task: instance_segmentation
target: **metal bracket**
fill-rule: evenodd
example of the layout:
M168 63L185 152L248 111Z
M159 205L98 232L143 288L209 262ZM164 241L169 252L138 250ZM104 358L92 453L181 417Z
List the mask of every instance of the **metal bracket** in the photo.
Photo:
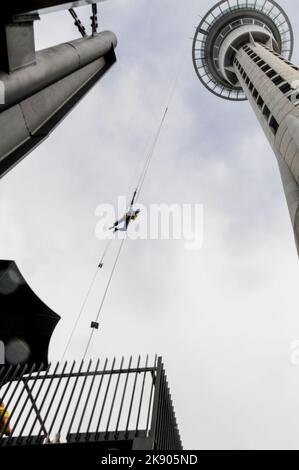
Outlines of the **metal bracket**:
M91 21L92 33L93 37L97 32L98 24L98 14L97 5L98 4L94 3L92 5L92 16L90 17Z
M0 70L10 73L29 65L35 64L35 45L33 24L35 20L39 20L39 15L35 14L25 14L21 15L15 15L9 23L4 24L0 24Z
M75 21L74 23L76 27L77 27L79 31L83 38L87 36L85 27L84 26L81 22L76 12L72 7L69 11Z

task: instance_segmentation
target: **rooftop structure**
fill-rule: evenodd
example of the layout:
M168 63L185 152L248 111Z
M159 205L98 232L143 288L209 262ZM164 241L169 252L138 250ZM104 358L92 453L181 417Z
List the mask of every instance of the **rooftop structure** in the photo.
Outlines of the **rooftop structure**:
M1 456L5 448L27 447L31 446L33 450L38 446L52 443L50 451L55 454L55 447L67 446L67 452L71 452L74 447L88 452L88 445L100 452L108 449L121 450L182 450L182 445L164 367L160 357L151 362L147 356L144 362L139 356L136 362L131 357L125 362L123 357L118 364L115 358L111 361L83 361L78 365L74 362L48 366L45 372L43 365L30 367L20 366L16 370L0 368L0 397L10 415L6 428L1 427L0 436ZM4 435L9 426L11 431L9 437Z

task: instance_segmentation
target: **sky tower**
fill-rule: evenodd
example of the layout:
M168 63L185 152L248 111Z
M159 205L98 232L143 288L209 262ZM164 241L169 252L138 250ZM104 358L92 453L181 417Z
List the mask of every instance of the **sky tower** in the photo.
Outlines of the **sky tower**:
M270 0L222 0L209 10L196 29L193 45L193 61L196 72L203 85L211 92L221 98L232 101L249 101L272 147L277 159L294 231L297 250L299 254L299 68L290 62L294 43L292 27L288 16L277 2Z

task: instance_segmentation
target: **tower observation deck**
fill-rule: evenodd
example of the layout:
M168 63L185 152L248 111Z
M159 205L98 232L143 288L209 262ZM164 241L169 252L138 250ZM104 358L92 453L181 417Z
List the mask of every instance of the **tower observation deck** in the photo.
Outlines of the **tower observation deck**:
M198 77L204 86L216 96L231 101L249 101L276 155L293 226L297 250L299 254L299 68L290 62L293 50L294 38L291 24L286 12L273 0L222 0L209 10L196 29L193 45L193 62Z

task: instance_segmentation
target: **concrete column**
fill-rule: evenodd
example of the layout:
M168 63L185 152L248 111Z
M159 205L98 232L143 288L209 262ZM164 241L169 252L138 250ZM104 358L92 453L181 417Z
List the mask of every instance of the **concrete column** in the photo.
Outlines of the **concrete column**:
M236 55L237 63L234 63L234 69L237 77L253 109L276 156L288 205L295 236L297 249L299 254L299 101L296 96L299 92L296 88L296 80L299 85L299 72L298 68L261 44L251 43L246 44L263 62L249 56L243 47Z

